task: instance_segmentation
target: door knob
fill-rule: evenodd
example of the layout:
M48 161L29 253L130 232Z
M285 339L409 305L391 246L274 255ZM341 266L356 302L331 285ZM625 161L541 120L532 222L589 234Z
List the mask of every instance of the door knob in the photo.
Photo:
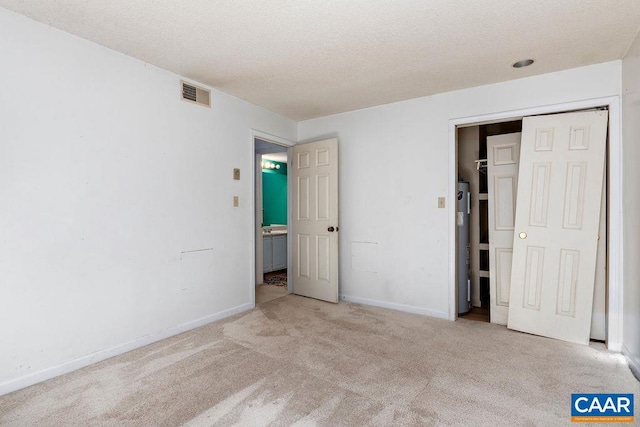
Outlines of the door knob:
M334 232L335 230L336 229L332 226L328 227L328 232Z
M526 239L527 237L527 233L525 232L520 232L519 234L519 238L522 239Z

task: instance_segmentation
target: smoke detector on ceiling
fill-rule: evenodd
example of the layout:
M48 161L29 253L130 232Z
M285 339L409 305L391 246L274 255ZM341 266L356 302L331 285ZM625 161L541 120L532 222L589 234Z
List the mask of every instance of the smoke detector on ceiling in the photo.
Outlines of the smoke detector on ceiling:
M199 87L183 81L181 81L182 91L182 99L186 101L192 102L197 104L205 106L210 107L210 91L206 89Z

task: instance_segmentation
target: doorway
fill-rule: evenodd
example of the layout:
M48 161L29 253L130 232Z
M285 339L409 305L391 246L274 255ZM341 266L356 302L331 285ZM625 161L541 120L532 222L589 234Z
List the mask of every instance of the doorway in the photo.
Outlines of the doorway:
M265 281L265 270L276 265L282 274L286 271L286 292L336 303L338 302L338 263L339 259L338 234L339 230L338 215L338 138L332 138L298 144L254 131L252 135L254 147L254 199L255 227L252 299L256 303L256 287ZM280 163L280 169L291 169L286 178L287 193L286 224L264 224L263 169L278 169L277 158L285 153L288 157L285 163ZM273 251L286 244L286 256L276 257ZM266 238L272 238L271 246L265 243ZM284 269L281 262L286 262ZM273 258L267 259L270 253ZM293 275L295 269L295 284Z
M458 149L458 181L468 183L470 195L468 250L469 268L469 292L468 299L470 304L469 311L458 316L471 320L489 322L491 317L490 306L490 284L489 219L489 201L487 165L487 137L522 132L522 120L511 121L463 127L457 129Z
M518 154L522 128L522 120L511 121L464 127L458 129L458 170L459 182L469 183L471 205L469 225L469 252L470 311L458 315L466 319L503 324L507 324L508 310L508 292L506 299L500 298L499 291L500 287L494 283L497 277L505 277L497 269L501 264L490 254L495 254L494 245L503 248L511 247L514 232L509 230L501 231L495 229L495 215L491 209L499 204L495 197L500 193L492 190L494 175L499 174L503 180L512 166L508 165L493 167L488 160L494 150L489 145L498 143L501 147L510 140ZM604 341L606 337L606 269L606 185L605 185L601 213L595 286L592 314L591 339ZM518 158L514 162L513 181L517 182ZM513 199L505 202L510 208L515 206ZM510 267L501 266L503 270L510 271Z
M290 292L288 280L289 253L288 222L289 215L288 186L288 145L280 141L276 141L273 137L253 134L255 166L254 171L255 178L254 182L255 244L255 286L254 303L259 304L286 295Z
M480 128L495 129L497 123L506 124L498 126L518 126L516 123L526 116L545 114L558 113L602 107L609 108L609 141L607 152L609 160L607 194L608 205L606 210L608 234L608 269L606 275L608 286L608 299L605 304L607 313L606 342L610 350L619 351L620 345L620 319L617 311L621 303L619 278L621 269L620 246L620 226L621 222L620 195L621 176L620 171L620 148L621 144L619 131L620 115L618 97L607 98L583 101L554 106L539 107L509 112L450 120L450 171L450 189L456 189L459 175L466 173L460 163L467 154L459 147L461 130L476 126L478 134ZM450 284L450 320L457 318L456 303L458 301L456 269L456 223L454 219L450 228ZM481 290L482 268L476 268L476 285L472 297L477 305L482 306ZM480 254L486 249L480 241L480 229L477 230L475 265L486 264L486 257ZM476 220L483 213L479 205L483 197L476 197ZM450 217L455 218L455 204L449 203ZM479 145L476 160L483 159ZM466 134L473 131L465 129ZM455 191L449 191L453 195Z

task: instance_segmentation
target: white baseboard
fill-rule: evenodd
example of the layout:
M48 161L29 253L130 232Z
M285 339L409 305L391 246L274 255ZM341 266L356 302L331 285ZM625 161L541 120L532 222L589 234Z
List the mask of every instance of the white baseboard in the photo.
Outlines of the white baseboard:
M627 346L622 345L622 353L626 358L629 364L630 369L638 381L640 381L640 358L633 356L626 347Z
M618 342L607 341L606 346L607 344L607 349L610 351L619 353L622 352L622 344Z
M79 369L107 359L179 334L242 312L252 309L255 305L248 303L217 313L210 315L164 330L144 336L140 338L83 356L15 379L10 380L0 384L0 396Z
M375 300L340 294L340 300L347 302L355 303L372 306L421 315L443 319L448 320L449 318L448 313L432 310L430 310L414 306L389 302L385 301Z

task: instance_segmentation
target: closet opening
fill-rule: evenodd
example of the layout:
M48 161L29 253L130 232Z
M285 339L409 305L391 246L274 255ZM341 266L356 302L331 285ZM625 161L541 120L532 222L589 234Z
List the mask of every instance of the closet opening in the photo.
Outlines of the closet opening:
M487 137L498 135L522 132L522 120L516 120L505 122L470 126L457 129L458 148L458 183L468 183L469 196L466 202L470 204L468 208L468 228L458 228L458 244L467 241L469 251L463 251L469 260L459 272L464 279L464 269L468 268L467 279L469 283L466 297L469 304L468 311L459 310L458 315L467 319L486 322L490 322L490 267L489 244L489 205L487 173ZM460 256L462 252L456 251ZM465 296L463 291L463 301Z
M505 241L514 240L514 226L506 235L496 223L496 211L504 215L513 204L513 220L515 220L516 195L509 201L509 196L505 198L504 187L498 188L498 181L508 177L517 189L519 155L523 124L522 117L487 123L469 124L455 127L456 149L457 205L455 209L456 263L455 304L459 318L507 325L508 305L504 308L504 286L501 297L495 282L508 276L511 270L499 265L500 261L511 260L511 255L502 258L499 252ZM590 339L597 341L607 341L607 304L608 276L607 272L609 231L609 153L611 149L609 138L610 127L606 127L606 134L602 197L596 257ZM511 146L515 161L513 166L498 165L492 157L505 146ZM573 112L599 111L607 116L610 111L605 107L570 110ZM570 111L558 111L527 116L561 115ZM535 197L527 193L527 200Z

